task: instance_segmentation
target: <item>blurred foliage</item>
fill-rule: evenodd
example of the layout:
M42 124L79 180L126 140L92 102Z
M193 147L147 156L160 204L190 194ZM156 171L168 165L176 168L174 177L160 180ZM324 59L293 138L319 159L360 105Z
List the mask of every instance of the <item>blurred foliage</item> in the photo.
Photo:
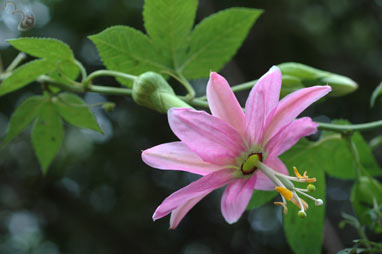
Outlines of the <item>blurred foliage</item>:
M140 158L140 151L149 147L176 139L171 133L165 116L137 106L132 99L112 96L106 97L88 93L84 99L89 104L112 101L116 104L114 111L106 113L101 107L91 107L105 135L77 129L65 125L66 131L59 157L53 162L51 171L46 177L42 177L37 160L34 156L26 131L4 150L0 151L0 253L9 253L175 253L291 253L283 233L281 209L268 204L251 210L234 225L226 224L220 213L219 203L220 193L209 196L190 212L176 231L167 231L168 223L166 219L153 223L151 219L152 214L163 198L196 178L185 173L160 171L144 165ZM254 1L244 0L199 0L199 8L196 16L197 22L216 11L235 6L241 6L265 10L232 62L228 63L221 72L232 85L258 78L273 65L285 62L299 62L321 69L351 77L361 86L356 93L340 98L332 98L304 113L315 117L323 115L329 118L345 118L355 123L377 120L382 114L382 103L378 99L370 111L369 102L371 94L382 78L382 35L379 30L382 23L382 2L378 0L371 1L329 0L320 1L304 0L289 1L285 0ZM95 48L86 37L100 32L112 25L128 25L143 31L142 12L143 0L101 0L97 1L45 0L50 12L50 22L27 32L22 36L54 37L66 41L74 51L74 55L86 64L89 71L101 68L102 64ZM351 182L327 178L327 205L325 229L334 224L335 230L324 234L323 251L330 252L354 245L352 240L357 238L357 232L351 229L340 231L336 227L341 218L341 211L352 213L349 197ZM11 113L25 98L39 89L32 86L0 99L0 133L4 134ZM9 64L17 54L16 50L3 48L0 52L4 63ZM17 36L6 28L0 18L0 40L4 40L6 35ZM206 79L193 82L200 94L205 92ZM374 149L380 166L382 161L382 149ZM116 81L108 78L100 78L99 83L110 84ZM366 141L380 132L373 131L365 134ZM239 94L239 100L248 96L244 92ZM371 235L370 240L376 241L378 236ZM37 21L43 17L35 13ZM340 240L334 243L329 240L336 238Z

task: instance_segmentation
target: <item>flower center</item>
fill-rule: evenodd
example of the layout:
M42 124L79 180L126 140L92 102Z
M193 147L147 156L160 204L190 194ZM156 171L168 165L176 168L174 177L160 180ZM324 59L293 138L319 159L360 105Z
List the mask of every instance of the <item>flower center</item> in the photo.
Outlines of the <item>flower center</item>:
M262 153L251 153L248 157L246 161L241 165L241 170L243 174L244 175L248 175L254 173L257 169L257 167L258 163L263 161L263 157Z

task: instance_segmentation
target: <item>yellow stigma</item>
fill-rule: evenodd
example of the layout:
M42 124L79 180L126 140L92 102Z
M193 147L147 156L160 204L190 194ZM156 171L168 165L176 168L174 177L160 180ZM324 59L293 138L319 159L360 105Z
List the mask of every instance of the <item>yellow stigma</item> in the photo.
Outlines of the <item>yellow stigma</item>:
M275 189L278 192L287 200L290 201L292 199L293 195L293 193L291 191L284 187L278 186L276 186Z

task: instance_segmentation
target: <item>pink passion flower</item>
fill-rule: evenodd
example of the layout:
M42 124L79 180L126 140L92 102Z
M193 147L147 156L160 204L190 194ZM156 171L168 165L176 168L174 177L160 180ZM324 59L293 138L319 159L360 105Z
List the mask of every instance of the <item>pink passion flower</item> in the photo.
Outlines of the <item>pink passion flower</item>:
M305 172L302 176L295 168L295 176L289 176L287 168L278 156L294 145L300 138L315 133L318 125L308 117L295 118L311 104L331 91L330 86L314 86L298 90L279 100L282 78L279 68L273 66L266 74L261 77L251 91L246 102L244 113L229 85L223 77L212 71L207 87L207 98L212 115L206 112L185 108L173 108L168 111L168 116L170 128L181 141L162 144L143 151L142 158L145 163L155 168L169 170L179 170L201 175L202 177L167 197L156 210L153 216L154 221L171 213L170 228L174 230L191 208L212 191L227 185L221 198L221 211L227 223L233 223L237 221L246 209L254 189L265 190L276 190L281 194L282 202L275 202L275 204L283 206L285 214L287 211L286 200L293 202L300 209L298 214L301 218L306 216L307 203L296 194L298 193L314 200L316 205L322 205L322 200L314 198L305 193L315 188L310 183L306 189L295 188L292 181L312 183L316 179L308 177Z

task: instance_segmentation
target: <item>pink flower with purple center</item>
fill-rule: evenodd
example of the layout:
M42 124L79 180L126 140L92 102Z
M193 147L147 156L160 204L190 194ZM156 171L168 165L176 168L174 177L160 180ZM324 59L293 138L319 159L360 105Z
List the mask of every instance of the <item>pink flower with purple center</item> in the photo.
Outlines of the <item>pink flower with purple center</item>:
M245 105L245 114L226 80L217 73L212 72L207 86L207 97L211 113L184 108L173 108L168 111L169 126L180 141L162 144L143 151L142 158L145 163L155 168L170 170L180 170L201 175L202 177L167 197L156 210L153 216L154 221L171 213L170 224L171 229L175 229L188 211L213 190L226 186L221 201L221 208L223 216L228 223L235 223L244 212L252 195L254 189L265 190L275 190L279 192L283 201L274 203L284 207L284 212L287 212L286 200L293 201L300 209L299 215L303 217L307 208L307 203L298 196L297 192L315 200L317 205L323 204L320 199L316 199L306 194L304 190L295 188L292 181L312 183L316 180L305 175L300 175L296 169L296 177L289 176L287 168L278 156L290 148L301 138L316 133L318 125L308 117L295 118L311 104L331 91L330 86L314 86L298 90L279 100L282 78L280 70L276 67L272 67L265 75L261 77L251 91Z

